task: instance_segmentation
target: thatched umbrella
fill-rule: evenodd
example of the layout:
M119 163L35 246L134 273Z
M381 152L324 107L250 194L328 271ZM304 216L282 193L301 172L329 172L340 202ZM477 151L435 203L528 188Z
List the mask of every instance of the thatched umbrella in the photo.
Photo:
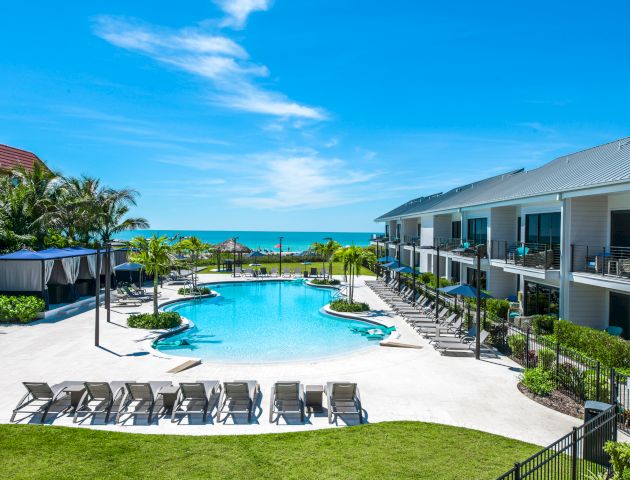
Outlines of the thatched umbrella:
M245 253L251 253L252 251L250 248L241 243L237 242L235 238L231 238L222 242L215 246L217 253L217 265L220 270L220 257L221 253L232 253L236 257L237 253L239 256L239 264L242 264L242 255ZM236 267L236 258L234 259L234 263L232 267L234 270Z

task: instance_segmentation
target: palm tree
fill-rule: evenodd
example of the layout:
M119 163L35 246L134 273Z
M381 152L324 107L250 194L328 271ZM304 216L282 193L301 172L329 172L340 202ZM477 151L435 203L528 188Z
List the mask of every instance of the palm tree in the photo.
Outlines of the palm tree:
M365 248L354 246L350 246L338 249L335 253L335 257L343 263L344 272L348 277L348 302L353 304L354 296L355 275L359 275L362 266L365 262L369 263L375 261L374 253Z
M158 295L159 275L168 273L173 263L172 249L166 236L158 237L155 233L151 238L137 237L128 242L131 248L130 261L142 264L145 270L149 275L153 275L153 312L155 317L158 318Z
M112 236L123 231L141 229L149 227L149 223L145 218L139 217L124 218L130 210L130 206L136 206L136 197L140 194L136 191L131 189L126 189L117 190L108 188L101 191L97 198L101 206L97 214L97 227L100 238L104 242L111 242Z
M210 250L212 246L210 243L205 243L195 236L191 236L183 239L173 247L177 248L180 252L188 254L190 260L193 273L192 278L193 290L197 290L196 275L197 267L202 254Z
M341 246L339 243L331 239L327 243L323 245L322 254L328 259L329 265L329 278L332 278L333 262L333 255Z
M322 271L326 270L325 269L325 244L319 242L315 242L310 245L310 250L312 250L317 256L321 257L322 261Z

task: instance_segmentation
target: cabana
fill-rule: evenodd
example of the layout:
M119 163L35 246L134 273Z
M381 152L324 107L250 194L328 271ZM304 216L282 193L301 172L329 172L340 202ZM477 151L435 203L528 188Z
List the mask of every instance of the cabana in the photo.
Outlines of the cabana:
M233 238L230 238L219 244L215 248L217 255L217 266L220 271L221 267L221 262L220 258L222 253L229 257L230 256L235 257L238 253L238 258L237 265L233 265L235 258L226 258L225 265L230 272L237 266L242 266L242 258L243 254L248 254L252 252L250 248L238 242Z
M80 247L70 247L68 248L51 248L39 251L33 251L26 249L0 256L0 293L8 295L32 295L41 297L45 300L48 311L50 304L73 303L83 296L95 294L95 287L97 250ZM100 274L106 273L103 260ZM112 254L111 261L113 267L115 261Z

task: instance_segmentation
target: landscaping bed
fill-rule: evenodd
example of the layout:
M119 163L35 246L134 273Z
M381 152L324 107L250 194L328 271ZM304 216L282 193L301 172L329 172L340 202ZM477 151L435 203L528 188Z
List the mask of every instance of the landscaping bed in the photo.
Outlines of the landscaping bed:
M526 396L536 402L544 406L552 409L564 414L579 418L583 418L584 414L583 404L576 401L572 398L558 390L554 390L548 395L538 395L529 390L526 386L519 382L518 387L519 391Z

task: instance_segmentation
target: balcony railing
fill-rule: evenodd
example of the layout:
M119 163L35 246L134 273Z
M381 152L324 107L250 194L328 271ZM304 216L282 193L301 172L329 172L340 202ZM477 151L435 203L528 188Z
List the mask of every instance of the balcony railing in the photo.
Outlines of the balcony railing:
M630 247L605 246L571 245L571 272L583 272L618 278L630 279Z
M463 240L459 238L434 238L434 245L440 247L440 251L450 252L456 255L467 257L475 257L478 251L481 253L481 258L487 258L487 250L484 243L476 243L470 240Z
M530 268L546 270L560 268L560 244L528 243L523 242L517 243L511 243L506 241L496 240L492 240L490 246L490 259L502 260L508 264Z
M371 240L372 241L377 242L381 242L383 243L389 241L389 236L385 235L379 235L373 234Z

